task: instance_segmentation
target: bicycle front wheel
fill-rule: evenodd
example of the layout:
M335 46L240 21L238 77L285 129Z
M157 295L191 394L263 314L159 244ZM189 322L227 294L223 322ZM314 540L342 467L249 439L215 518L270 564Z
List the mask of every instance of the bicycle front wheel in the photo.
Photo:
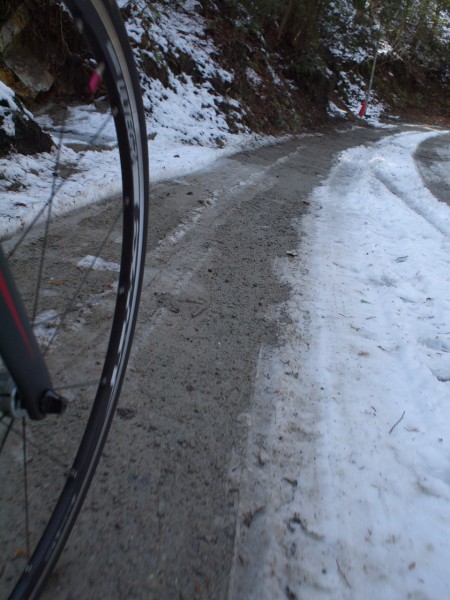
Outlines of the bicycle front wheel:
M55 147L52 152L53 166L48 168L48 200L30 224L2 244L43 352L56 390L70 400L66 412L60 416L51 415L40 421L32 421L24 414L1 414L0 463L2 485L0 491L0 597L37 598L54 567L79 512L103 449L123 381L136 321L144 267L148 193L147 137L138 77L120 13L110 0L67 0L61 18L69 20L69 12L77 29L88 44L80 53L92 72L87 81L98 107L103 123L92 128L92 136L75 140L72 132L80 130L80 114L91 116L91 105L52 107L53 120L48 122L55 133ZM89 158L99 164L94 175L108 191L98 203L71 211L68 216L55 218L55 213L72 201L73 180L78 181ZM4 380L9 376L2 368L0 375ZM106 176L102 165L109 168ZM91 184L86 183L87 196Z

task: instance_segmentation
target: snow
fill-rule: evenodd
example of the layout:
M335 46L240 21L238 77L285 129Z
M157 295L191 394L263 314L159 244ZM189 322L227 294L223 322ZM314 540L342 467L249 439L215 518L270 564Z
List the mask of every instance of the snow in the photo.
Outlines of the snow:
M6 135L12 137L15 135L15 125L13 116L16 111L20 110L24 119L32 118L32 115L22 104L18 105L14 93L7 85L0 81L0 128L3 129Z
M1 102L0 107L0 127L3 129L7 136L14 136L15 132L15 126L13 116L14 111L18 110L18 107L14 99L14 95L10 88L5 85L1 80L0 83L0 98Z
M83 267L89 270L93 269L96 270L103 270L107 271L120 272L120 264L114 262L106 261L97 256L87 255L77 263L77 267Z
M347 112L339 108L334 102L330 101L329 100L328 107L328 114L332 117L345 119L347 115Z
M370 28L359 23L358 10L353 6L351 2L341 2L338 4L333 2L329 4L327 11L327 17L323 23L323 42L334 56L344 62L352 62L358 64L367 61L371 54L371 49L360 43L360 39L365 35L367 39L370 39L370 31L375 31L374 27Z
M282 258L275 267L281 279L292 287L291 299L274 317L289 316L282 348L262 349L254 400L271 418L265 426L263 469L259 469L253 497L264 498L264 551L253 597L272 599L290 597L314 599L445 598L450 596L449 546L450 498L450 360L450 207L440 202L425 188L412 156L419 143L437 132L411 132L391 136L372 146L354 148L341 154L327 181L313 192L310 213L297 225L301 239L297 257ZM255 419L261 448L261 420Z
M251 67L247 67L246 70L246 76L249 81L255 86L257 86L261 84L262 83L262 79L261 78Z

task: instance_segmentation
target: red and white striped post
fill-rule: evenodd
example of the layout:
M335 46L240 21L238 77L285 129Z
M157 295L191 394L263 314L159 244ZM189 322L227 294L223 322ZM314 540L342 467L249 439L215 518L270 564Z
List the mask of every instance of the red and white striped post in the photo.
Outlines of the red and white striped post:
M359 117L365 117L370 96L372 89L374 77L378 54L379 44L379 40L377 40L377 44L376 46L374 59L371 74L369 84L367 92L366 97L359 112Z

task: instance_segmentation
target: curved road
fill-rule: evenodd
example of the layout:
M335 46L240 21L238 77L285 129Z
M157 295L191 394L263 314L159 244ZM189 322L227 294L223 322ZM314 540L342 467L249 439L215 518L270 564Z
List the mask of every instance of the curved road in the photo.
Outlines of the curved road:
M219 161L211 169L157 186L153 191L150 239L142 306L130 368L115 422L85 507L44 597L49 599L156 599L231 598L230 579L233 563L240 474L244 456L254 377L260 349L263 345L276 346L280 322L271 319L271 308L289 299L289 288L281 284L272 270L273 260L298 246L297 234L291 224L308 209L308 196L329 172L337 153L351 146L372 143L393 130L356 129L347 131L305 136ZM433 190L438 176L426 163L442 151L430 143L418 158L427 182ZM252 515L244 515L244 526L251 523Z

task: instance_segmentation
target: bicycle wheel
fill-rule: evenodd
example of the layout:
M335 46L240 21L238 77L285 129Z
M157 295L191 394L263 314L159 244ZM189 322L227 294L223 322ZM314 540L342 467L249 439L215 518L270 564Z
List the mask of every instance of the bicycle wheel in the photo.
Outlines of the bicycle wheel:
M4 409L0 421L0 469L2 483L0 487L0 598L37 598L55 566L84 500L107 436L124 376L135 325L142 282L146 241L148 186L147 138L138 78L120 14L110 0L66 0L63 18L68 20L70 12L78 30L87 41L92 70L90 85L104 114L102 124L95 128L91 137L82 141L71 139L71 118L80 129L80 114L90 114L90 106L54 109L54 120L62 123L59 129L66 137L56 141L45 209L31 226L1 243L31 319L55 388L70 401L64 415L49 415L39 422ZM110 191L98 202L58 218L54 216L73 188L73 177L82 171L88 159L99 163L95 173ZM0 388L5 396L15 387L3 367L0 371ZM101 170L104 163L109 169L106 178ZM100 140L102 148L98 150L93 145ZM116 142L110 139L115 130Z

